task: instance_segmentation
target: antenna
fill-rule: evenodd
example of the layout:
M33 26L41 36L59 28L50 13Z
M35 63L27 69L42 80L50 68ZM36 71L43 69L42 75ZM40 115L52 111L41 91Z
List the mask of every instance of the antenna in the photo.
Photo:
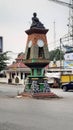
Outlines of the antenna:
M58 3L56 4L61 4L61 5L69 7L69 20L68 29L69 33L68 37L72 39L71 41L72 41L71 45L73 46L73 0L69 0L71 1L68 3L65 2L60 0L49 0L47 1ZM70 35L70 36L69 37L69 35Z
M53 23L54 23L54 45L56 48L56 44L55 46L56 42L56 32L55 23L55 19Z

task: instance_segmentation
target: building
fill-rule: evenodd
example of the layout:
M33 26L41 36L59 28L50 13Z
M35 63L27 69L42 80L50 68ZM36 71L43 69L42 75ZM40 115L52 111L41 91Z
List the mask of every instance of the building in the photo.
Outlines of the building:
M61 83L67 83L65 82L73 81L73 70L70 66L70 68L66 67L64 67L64 61L61 61L61 64L60 61L56 61L55 65L52 60L51 62L50 60L49 66L50 67L46 68L46 72L45 75L48 79L48 83L52 85L52 87L59 87ZM60 65L61 65L61 66L60 67Z
M27 76L28 74L29 76L30 70L24 63L24 58L25 56L22 52L20 55L19 54L15 60L17 61L14 62L10 65L9 65L5 71L6 75L6 77L4 81L4 82L9 83L16 84L16 83L20 84L24 84L24 81ZM0 80L3 81L3 79Z

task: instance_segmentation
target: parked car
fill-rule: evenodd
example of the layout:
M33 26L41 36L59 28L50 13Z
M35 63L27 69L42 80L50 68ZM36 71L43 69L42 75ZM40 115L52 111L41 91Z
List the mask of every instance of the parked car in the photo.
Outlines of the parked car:
M73 88L73 81L72 81L68 83L66 83L61 85L61 89L62 88L64 92L70 90L72 90Z

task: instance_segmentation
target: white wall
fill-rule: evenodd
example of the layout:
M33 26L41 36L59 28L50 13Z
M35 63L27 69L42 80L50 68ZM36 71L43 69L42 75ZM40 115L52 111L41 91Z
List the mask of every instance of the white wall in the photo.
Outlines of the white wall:
M8 78L0 78L0 83L8 83Z

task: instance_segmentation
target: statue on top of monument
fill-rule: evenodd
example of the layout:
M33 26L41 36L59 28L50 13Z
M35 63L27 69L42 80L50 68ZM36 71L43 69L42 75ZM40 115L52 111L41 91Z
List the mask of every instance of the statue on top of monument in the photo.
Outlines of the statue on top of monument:
M44 25L42 24L36 16L37 16L37 13L33 13L32 22L30 29L31 28L38 28L45 29Z

